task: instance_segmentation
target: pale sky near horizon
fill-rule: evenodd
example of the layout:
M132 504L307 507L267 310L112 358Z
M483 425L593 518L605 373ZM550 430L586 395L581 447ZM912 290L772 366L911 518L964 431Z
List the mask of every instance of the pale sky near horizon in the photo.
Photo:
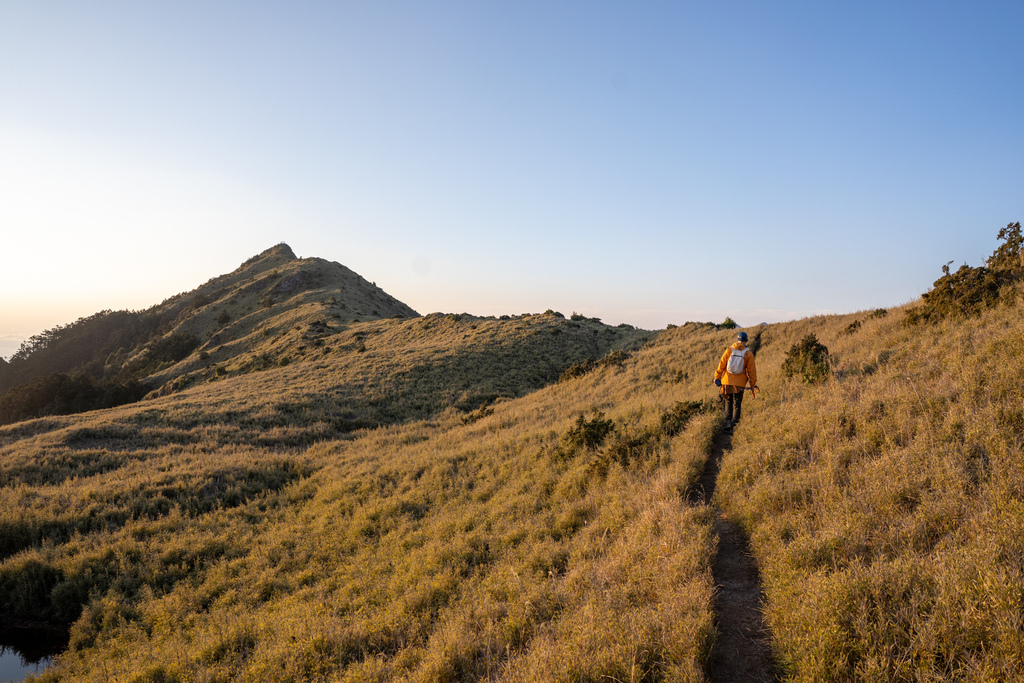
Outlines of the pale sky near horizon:
M977 265L996 247L999 228L1024 218L1024 59L1021 54L1024 2L542 2L0 2L0 356L9 357L27 336L103 309L143 309L231 270L253 255L284 241L299 255L339 261L417 310L499 315L556 309L649 328L731 316L743 325L903 304L927 290L949 260Z

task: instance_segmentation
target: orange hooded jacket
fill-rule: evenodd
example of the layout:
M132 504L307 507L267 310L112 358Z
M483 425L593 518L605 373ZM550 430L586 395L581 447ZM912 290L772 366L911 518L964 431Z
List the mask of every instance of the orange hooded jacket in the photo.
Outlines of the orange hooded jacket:
M753 353L749 352L745 354L744 361L744 372L741 374L734 374L727 372L726 368L733 349L743 350L747 347L741 342L737 341L725 350L715 373L715 380L721 379L723 385L727 385L745 387L748 382L751 387L756 386L756 367Z

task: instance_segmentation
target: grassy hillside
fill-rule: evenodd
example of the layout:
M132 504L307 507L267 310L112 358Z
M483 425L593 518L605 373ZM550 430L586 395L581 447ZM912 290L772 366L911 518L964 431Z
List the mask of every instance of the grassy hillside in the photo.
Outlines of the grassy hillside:
M289 324L265 338L287 346L288 363L258 363L275 348L243 346L210 369L184 358L175 379L195 378L130 406L0 426L0 613L71 622L71 646L40 681L600 681L701 681L715 635L710 567L716 553L712 508L687 501L722 423L713 401L712 370L735 332L692 323L655 334L547 313L500 320L437 314L419 318ZM725 454L714 502L747 531L764 580L765 608L780 663L793 681L986 681L1024 678L1024 387L1013 372L1024 365L1022 254L1018 225L985 266L946 272L922 301L894 309L818 317L754 328L761 394L744 402L744 419Z
M287 245L278 245L252 258L231 273L213 279L194 290L178 295L144 311L103 311L70 324L45 331L27 340L9 362L0 364L0 425L42 415L65 414L133 402L152 390L168 393L224 373L228 364L236 374L285 363L323 344L323 337L350 323L379 319L415 317L419 314L340 264L314 258L298 259Z
M734 438L734 450L724 463L718 490L719 502L748 528L766 585L769 621L793 681L871 681L1019 680L1024 674L1024 389L1017 376L1024 363L1024 329L1017 306L1004 305L969 320L947 320L931 327L905 327L899 309L878 320L859 315L805 321L784 331L758 358L764 373L765 401ZM838 373L826 382L812 386L778 372L784 350L807 332L816 334L837 358ZM863 325L851 334L845 331L856 321Z
M947 271L921 303L881 315L863 314L811 319L773 329L773 341L758 357L766 399L734 439L734 450L725 461L717 493L719 502L749 530L766 585L767 615L791 681L967 681L1020 680L1024 675L1024 387L1018 375L1024 364L1023 290L1018 282L1024 261L1018 224L999 234L1006 241L984 267ZM809 333L825 343L833 357L828 380L813 385L781 373L785 352Z
M548 314L500 321L444 316L365 324L362 353L333 350L281 368L224 379L131 406L77 416L46 418L0 429L2 475L0 594L6 614L73 620L71 648L42 680L476 680L492 676L518 680L643 679L701 680L701 662L711 638L708 511L687 507L680 493L699 472L717 421L696 405L677 404L679 394L695 393L704 360L699 354L676 358L677 343L717 347L724 334L706 325L671 331L633 355L623 352L651 334ZM351 387L363 388L366 409L416 415L422 401L456 399L445 409L389 427L351 430L342 425ZM565 380L517 398L532 383L547 379L567 336L592 349L609 349L604 362L577 365Z

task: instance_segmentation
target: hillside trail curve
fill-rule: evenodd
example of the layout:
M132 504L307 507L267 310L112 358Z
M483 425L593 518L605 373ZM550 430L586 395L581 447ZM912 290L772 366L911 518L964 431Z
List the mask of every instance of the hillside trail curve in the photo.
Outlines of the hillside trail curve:
M711 570L716 587L714 603L716 638L708 663L706 673L711 683L777 683L781 680L772 651L771 635L763 616L760 574L755 560L750 551L747 537L739 525L731 521L721 509L715 508L714 532L718 539L718 550ZM716 483L724 453L731 450L731 434L722 431L716 437L704 470L689 496L691 503L711 505Z

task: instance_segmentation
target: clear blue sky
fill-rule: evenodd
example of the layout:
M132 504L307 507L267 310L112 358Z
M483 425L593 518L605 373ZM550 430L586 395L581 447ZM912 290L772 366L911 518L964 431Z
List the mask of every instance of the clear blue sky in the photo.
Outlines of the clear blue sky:
M926 291L949 259L976 265L996 247L999 227L1024 218L1024 2L494 2L42 2L0 2L0 355L9 356L26 336L105 308L144 308L237 267L243 260L283 240L298 254L342 262L422 313L438 311L486 315L561 310L654 329L673 323L733 317L743 325L905 303Z

